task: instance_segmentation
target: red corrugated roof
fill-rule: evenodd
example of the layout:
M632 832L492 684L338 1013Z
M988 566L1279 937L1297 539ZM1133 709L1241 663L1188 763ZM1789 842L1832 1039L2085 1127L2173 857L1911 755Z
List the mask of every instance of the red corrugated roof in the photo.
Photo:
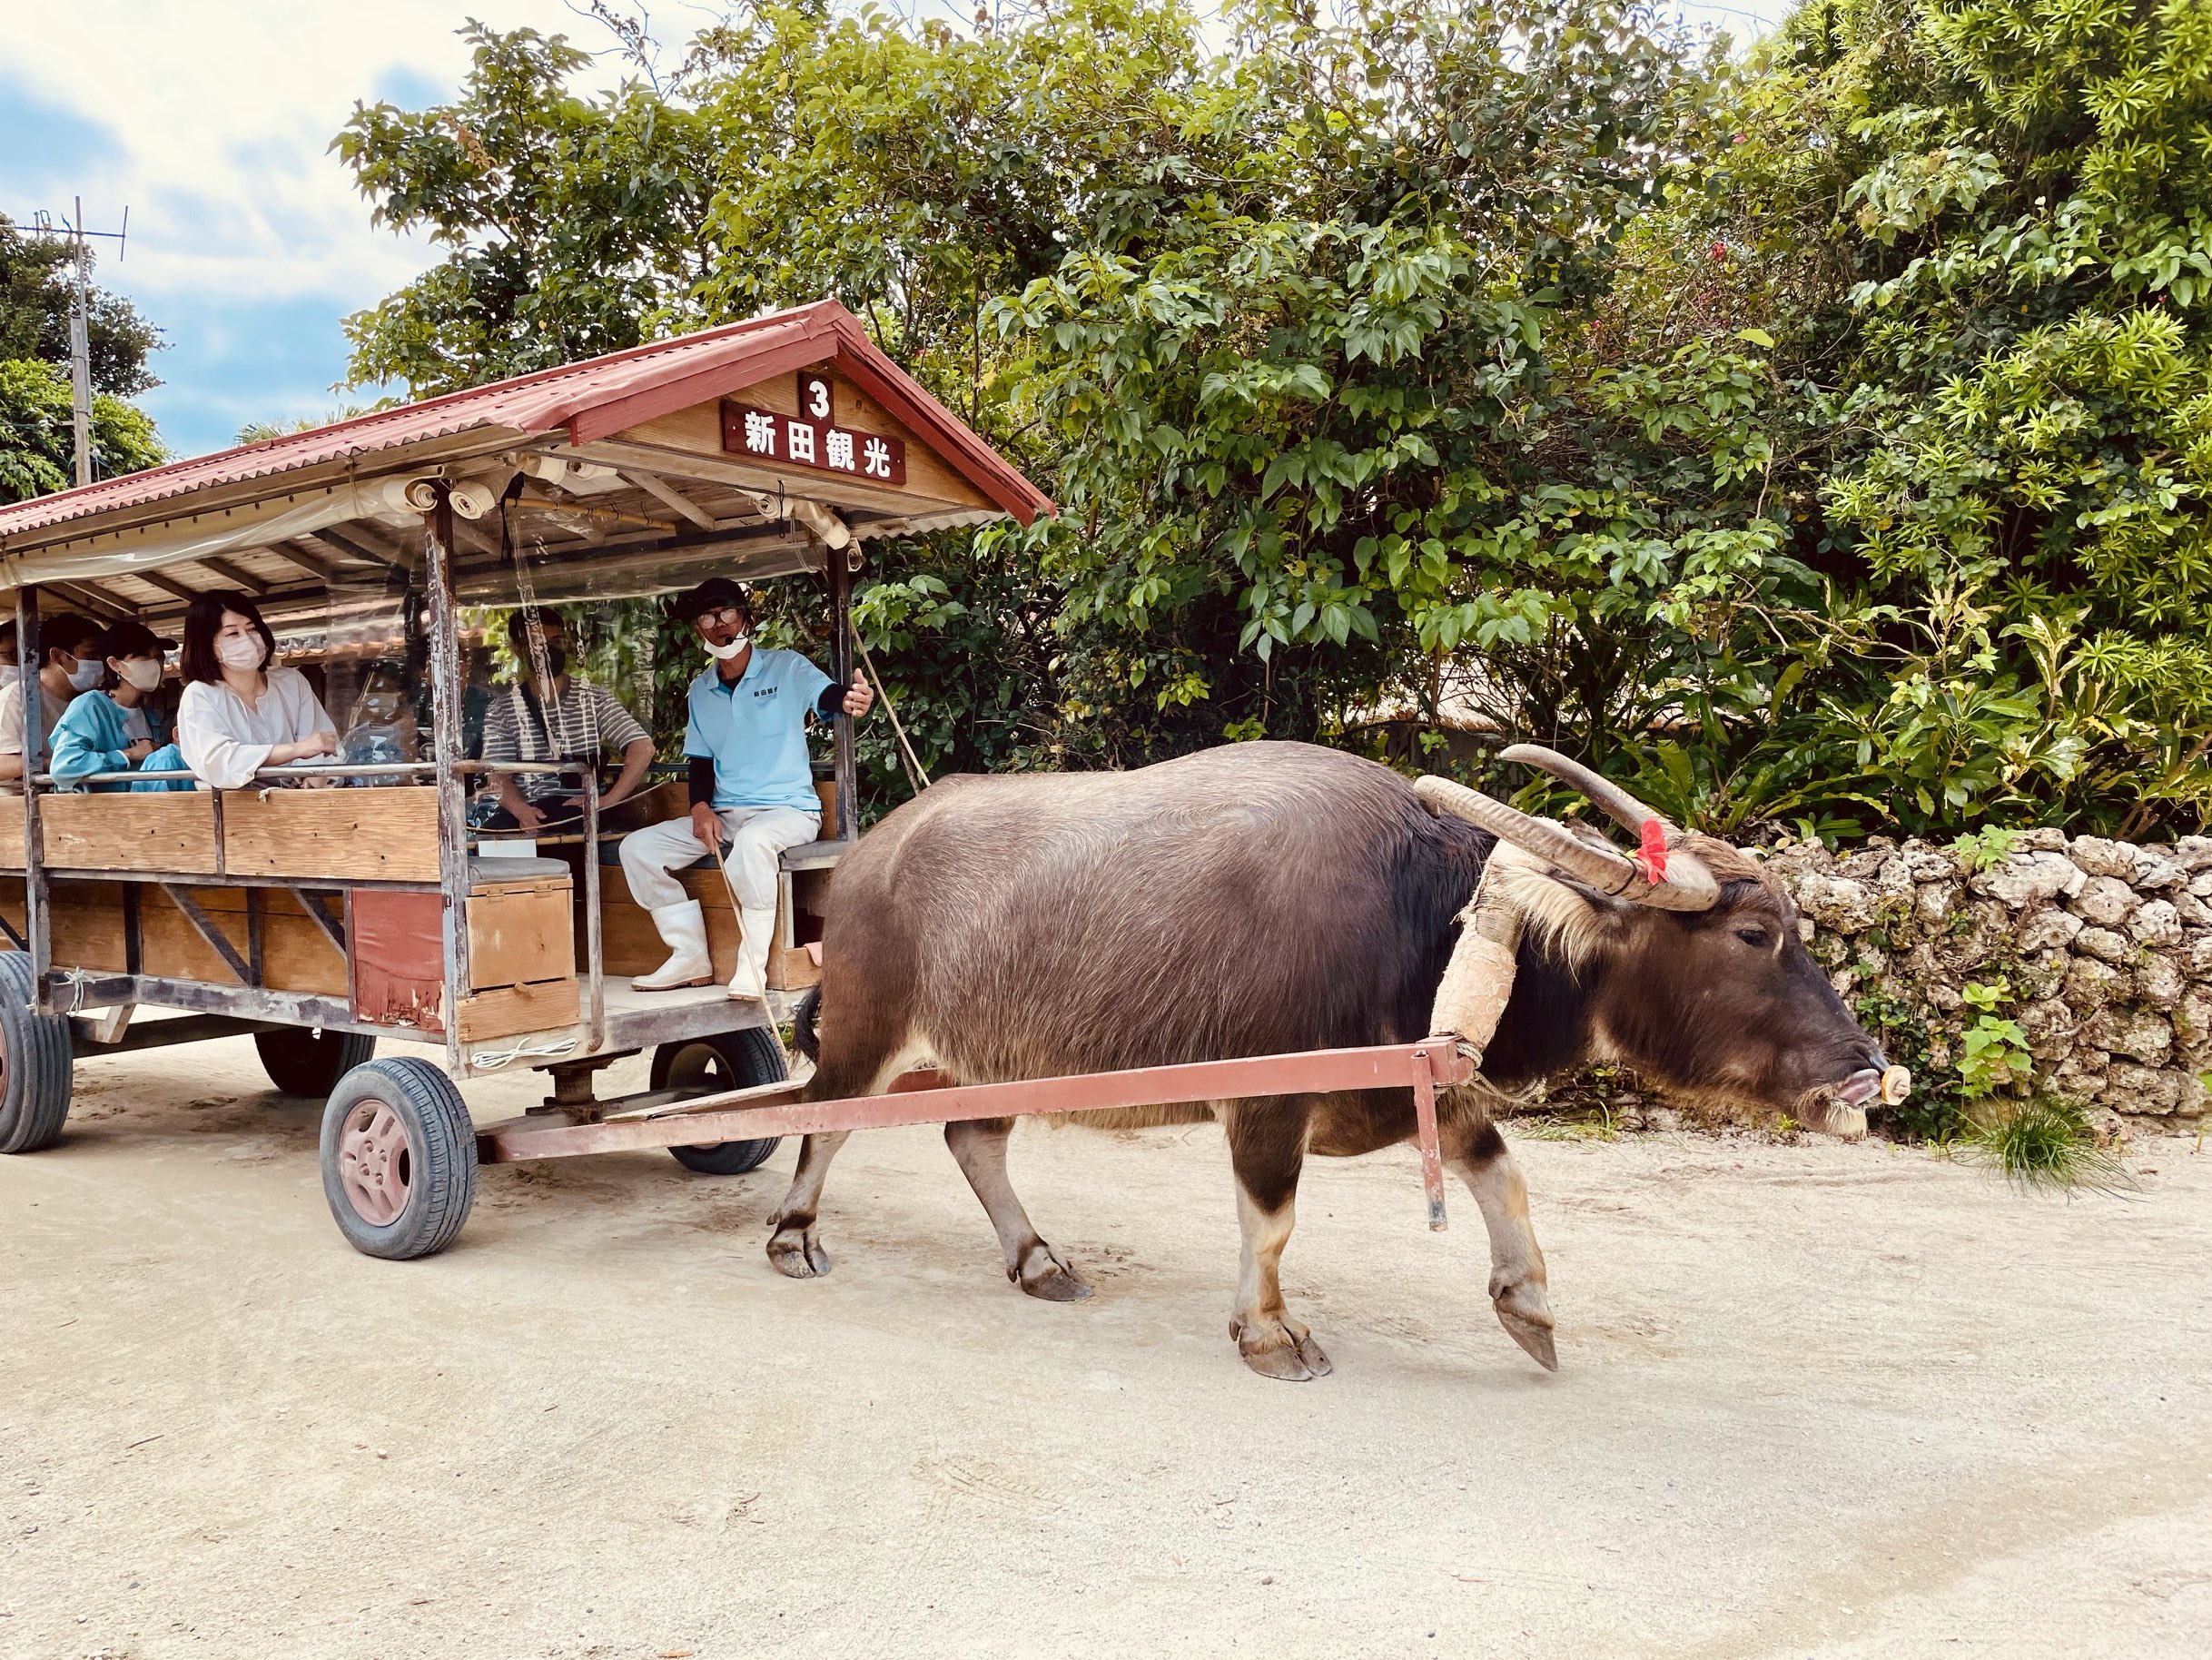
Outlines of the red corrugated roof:
M191 495L194 492L403 449L410 444L479 430L540 434L568 427L574 442L585 443L808 364L832 361L1000 508L1025 525L1054 504L872 343L860 321L836 301L825 301L413 403L249 446L167 465L0 508L0 538Z

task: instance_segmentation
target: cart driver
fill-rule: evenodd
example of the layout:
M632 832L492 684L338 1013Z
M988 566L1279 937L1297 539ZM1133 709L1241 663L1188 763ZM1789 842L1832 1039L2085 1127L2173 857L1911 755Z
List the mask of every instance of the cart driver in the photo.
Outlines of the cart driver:
M805 719L866 715L874 696L857 671L849 687L838 687L814 664L796 653L754 646L752 606L743 588L717 576L680 597L670 608L676 621L688 621L711 661L689 687L686 752L689 764L690 815L638 830L623 840L619 854L632 900L647 908L672 956L658 971L632 980L637 990L662 990L708 984L714 977L702 907L672 874L711 853L720 855L739 919L741 937L736 969L727 989L734 999L757 1000L765 997L766 962L775 914L779 855L785 849L817 838L821 815L805 734Z

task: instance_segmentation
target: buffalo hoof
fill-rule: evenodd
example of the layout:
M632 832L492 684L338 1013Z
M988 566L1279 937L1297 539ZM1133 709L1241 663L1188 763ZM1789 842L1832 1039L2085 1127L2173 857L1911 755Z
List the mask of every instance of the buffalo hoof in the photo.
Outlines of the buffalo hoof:
M1229 1331L1246 1365L1260 1375L1284 1381L1308 1381L1329 1375L1334 1368L1311 1334L1283 1320L1249 1325L1232 1319Z
M830 1260L817 1240L814 1227L809 1224L803 1226L793 1225L780 1228L767 1244L766 1252L772 1265L783 1275L802 1280L825 1276L830 1272Z
M1555 1372L1558 1369L1553 1327L1554 1323L1543 1289L1525 1283L1509 1289L1495 1299L1494 1307L1502 1326L1516 1343L1545 1369Z
M1049 1246L1040 1241L1025 1253L1022 1265L1009 1272L1009 1279L1018 1284L1025 1294L1048 1301L1069 1302L1088 1299L1093 1289L1058 1258Z

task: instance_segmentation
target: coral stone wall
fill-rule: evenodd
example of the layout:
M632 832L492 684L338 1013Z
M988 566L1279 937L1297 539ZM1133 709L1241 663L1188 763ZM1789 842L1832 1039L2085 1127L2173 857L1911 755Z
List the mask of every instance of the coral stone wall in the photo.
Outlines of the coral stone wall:
M2140 845L2035 829L2017 834L2008 855L1876 837L1856 851L1783 844L1766 861L1798 901L1809 946L1842 995L1870 1025L1885 1020L1919 1072L1922 1086L1955 1086L1960 1034L1978 1014L1963 1000L1969 983L2010 985L2001 1011L2019 1024L2033 1059L2035 1085L2165 1126L2195 1121L2206 1108L2205 1073L2212 1071L2212 837L2192 836L2167 845Z

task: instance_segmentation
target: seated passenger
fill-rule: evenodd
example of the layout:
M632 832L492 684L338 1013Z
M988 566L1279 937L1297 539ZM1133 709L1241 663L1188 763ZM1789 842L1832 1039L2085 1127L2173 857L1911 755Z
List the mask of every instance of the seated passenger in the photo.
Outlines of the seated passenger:
M273 663L274 637L252 600L240 592L216 590L195 597L185 613L181 663L185 687L178 707L176 744L183 761L207 786L222 789L241 788L252 782L257 770L336 755L338 743L333 724L301 671Z
M553 689L548 709L528 636L531 612L518 609L508 621L509 640L524 675L520 684L492 688L483 726L482 758L489 763L562 759L596 769L609 754L621 755L622 773L599 800L603 811L635 793L653 760L653 740L633 716L607 689L568 673L569 645L562 620L548 612L536 613L546 664ZM516 828L535 833L549 820L578 820L584 807L578 784L557 773L493 774L493 787L503 811L486 825L489 829Z
M415 715L396 669L381 666L370 673L354 702L351 724L340 740L339 757L348 765L381 766L417 762L420 746ZM371 776L346 780L354 785L373 785L388 781Z
M102 635L99 627L84 617L65 613L40 619L40 641L44 661L37 672L42 711L41 729L30 747L33 774L42 769L48 757L50 736L73 700L81 693L98 685L105 671L98 651ZM25 768L25 709L19 676L0 697L0 793L21 795Z
M632 980L637 989L659 990L709 983L714 977L702 911L673 873L730 844L724 869L738 909L741 941L730 996L755 1001L765 996L766 959L775 913L780 854L819 835L820 809L804 731L806 716L865 715L873 695L857 671L849 687L837 687L818 667L795 652L754 647L749 598L734 580L714 577L680 598L671 608L677 619L689 621L712 662L690 685L686 751L690 762L691 815L639 830L622 840L619 853L632 899L648 911L673 955L658 971Z
M135 621L119 621L109 626L97 647L106 676L106 686L82 694L71 703L53 731L51 771L60 787L76 787L74 781L94 774L129 771L142 766L157 747L157 736L149 722L148 699L162 684L164 652L175 645ZM139 787L118 782L88 786L101 792ZM145 788L162 787L160 781L148 780Z

